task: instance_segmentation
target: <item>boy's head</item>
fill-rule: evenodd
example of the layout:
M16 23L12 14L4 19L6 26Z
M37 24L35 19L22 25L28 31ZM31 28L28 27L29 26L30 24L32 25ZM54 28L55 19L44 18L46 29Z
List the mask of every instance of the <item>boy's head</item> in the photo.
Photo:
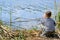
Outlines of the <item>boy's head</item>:
M44 15L44 18L50 18L52 13L51 11L47 11Z

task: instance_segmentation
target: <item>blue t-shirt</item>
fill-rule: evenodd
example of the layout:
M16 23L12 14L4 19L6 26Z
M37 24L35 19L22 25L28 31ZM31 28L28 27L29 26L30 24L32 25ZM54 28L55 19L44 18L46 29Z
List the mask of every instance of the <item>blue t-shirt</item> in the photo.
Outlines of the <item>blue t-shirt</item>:
M42 20L41 19L41 24L45 25L44 26L44 31L55 31L55 27L56 25L55 21L51 18L46 18Z

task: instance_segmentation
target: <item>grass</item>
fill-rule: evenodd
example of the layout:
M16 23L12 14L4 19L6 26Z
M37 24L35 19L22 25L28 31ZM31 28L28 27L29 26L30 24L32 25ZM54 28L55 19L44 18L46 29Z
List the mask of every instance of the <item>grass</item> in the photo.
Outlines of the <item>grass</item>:
M50 38L42 38L38 36L41 34L41 31L40 30L37 30L37 28L33 28L31 30L14 30L14 31L10 32L10 34L9 33L5 33L4 30L0 30L0 40L45 40L46 39L46 40L52 40ZM8 27L7 29L9 29ZM59 38L58 40L60 40ZM10 29L10 30L12 30ZM9 34L9 35L8 34ZM11 34L11 35L10 35ZM52 39L53 40L53 39ZM54 40L55 40L55 39ZM57 40L57 39L56 39Z

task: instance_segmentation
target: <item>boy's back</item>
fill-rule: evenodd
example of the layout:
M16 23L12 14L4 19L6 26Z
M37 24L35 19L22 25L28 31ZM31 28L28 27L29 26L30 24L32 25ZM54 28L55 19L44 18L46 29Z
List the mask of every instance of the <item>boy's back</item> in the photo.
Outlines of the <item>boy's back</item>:
M45 20L44 18L43 24L45 27L44 26L45 31L54 31L55 29L55 25L56 25L54 20L51 18L46 18Z

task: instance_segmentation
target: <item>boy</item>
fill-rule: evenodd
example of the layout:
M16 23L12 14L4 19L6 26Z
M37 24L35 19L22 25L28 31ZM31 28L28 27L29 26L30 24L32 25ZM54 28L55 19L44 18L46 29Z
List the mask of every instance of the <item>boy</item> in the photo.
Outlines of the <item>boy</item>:
M49 35L49 33L52 34L50 33L55 33L55 28L56 24L54 20L51 18L52 12L51 11L47 11L44 15L44 18L42 22L41 20L41 24L45 25L44 26L44 28L42 29L44 29L41 35L39 36L46 37L44 36Z

